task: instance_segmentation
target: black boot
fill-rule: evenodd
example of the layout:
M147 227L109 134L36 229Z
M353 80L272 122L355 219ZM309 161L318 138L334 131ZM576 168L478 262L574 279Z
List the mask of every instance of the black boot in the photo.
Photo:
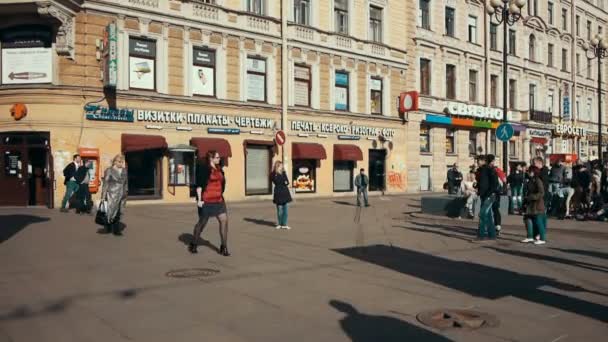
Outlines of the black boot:
M193 254L194 254L198 253L197 248L197 244L193 242L190 242L188 246L188 251Z
M227 247L225 245L221 245L220 248L219 254L220 254L224 256L230 256L230 252L229 254Z
M112 224L112 231L113 235L117 236L121 236L122 234L121 230L120 229L119 224L120 223L116 222Z

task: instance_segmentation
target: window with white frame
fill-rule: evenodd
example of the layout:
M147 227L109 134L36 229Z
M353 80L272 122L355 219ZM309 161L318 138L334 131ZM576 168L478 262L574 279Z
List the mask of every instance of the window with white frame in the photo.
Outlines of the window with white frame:
M369 30L370 40L376 42L382 42L383 37L382 22L382 13L383 9L375 6L370 6L369 13Z
M335 110L340 111L349 111L349 73L345 71L335 71L335 86L334 88Z
M311 107L311 70L310 66L304 65L294 65L294 103L296 106Z
M371 77L370 80L370 96L371 112L372 114L381 115L382 113L382 109L383 103L382 105L383 89L383 80L378 77Z
M473 16L469 16L468 19L468 41L472 43L477 43L477 17Z
M419 0L418 26L419 26L425 29L430 30L430 0Z
M0 37L1 58L0 58L2 78L0 84L10 85L17 84L51 83L53 78L52 30L49 28L42 26L33 27L29 26L11 28L1 32Z
M156 90L156 41L147 39L131 37L129 39L129 87L133 89Z
M265 0L247 0L247 11L258 15L264 15L265 13Z
M247 101L263 102L267 102L266 89L266 82L267 84L266 75L266 60L261 57L253 57L249 56L251 57L247 57Z
M311 0L293 0L293 6L294 20L296 24L305 25L310 25L311 5Z
M215 97L216 93L215 84L215 51L204 47L193 47L193 54L192 79L192 90L194 95Z
M349 27L348 23L349 21L348 0L334 0L334 9L335 31L338 33L345 34L349 34Z

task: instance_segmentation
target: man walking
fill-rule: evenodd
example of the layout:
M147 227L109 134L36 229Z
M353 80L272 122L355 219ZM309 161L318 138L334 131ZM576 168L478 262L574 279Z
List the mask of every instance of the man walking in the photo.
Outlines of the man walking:
M452 168L447 172L448 192L450 194L457 194L460 189L461 184L463 179L463 175L462 174L458 169L458 164L454 163Z
M67 212L66 206L68 201L75 192L79 189L79 185L75 178L78 169L82 161L80 155L76 154L73 157L73 161L65 167L63 171L64 178L64 184L66 187L66 191L62 202L60 212Z
M496 231L494 223L493 213L492 209L498 185L498 178L494 169L490 166L493 162L495 158L493 155L489 155L480 158L478 162L480 167L477 174L478 194L481 201L481 206L479 216L479 225L477 241L494 240L496 239Z
M368 193L367 189L369 182L368 176L366 174L365 176L365 171L362 167L360 170L360 174L355 177L355 185L357 189L357 206L361 206L360 197L363 196L365 205L367 207L369 207L368 198Z

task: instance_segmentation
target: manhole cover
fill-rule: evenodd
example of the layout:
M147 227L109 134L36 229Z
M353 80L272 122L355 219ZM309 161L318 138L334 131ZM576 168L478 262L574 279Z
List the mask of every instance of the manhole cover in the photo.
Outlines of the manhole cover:
M189 269L179 269L170 271L165 274L167 277L176 278L199 278L212 276L221 272L215 269L201 268L191 268Z
M453 309L441 309L439 310L435 310L423 312L417 315L417 319L422 323L430 327L442 330L449 329L460 329L473 330L486 327L497 327L499 323L497 318L495 316L485 313L471 310Z

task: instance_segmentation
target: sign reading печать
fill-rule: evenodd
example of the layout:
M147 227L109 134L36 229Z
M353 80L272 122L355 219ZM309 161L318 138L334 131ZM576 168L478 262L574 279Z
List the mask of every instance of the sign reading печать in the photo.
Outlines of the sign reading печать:
M291 131L310 133L341 134L376 137L379 136L390 138L395 136L395 129L371 127L345 124L329 123L322 123L307 121L291 121Z

